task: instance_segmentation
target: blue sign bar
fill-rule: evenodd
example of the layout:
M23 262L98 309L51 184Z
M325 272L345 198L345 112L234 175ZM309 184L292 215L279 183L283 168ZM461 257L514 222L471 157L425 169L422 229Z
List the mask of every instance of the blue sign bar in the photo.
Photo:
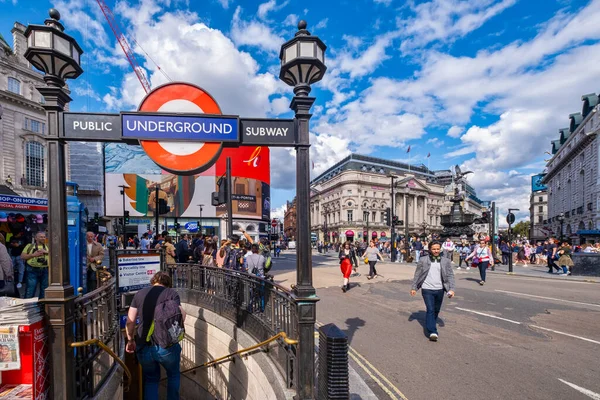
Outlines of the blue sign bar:
M190 115L130 113L122 113L122 135L124 139L159 140L183 140L207 142L239 142L239 124L238 117L198 114L198 116Z

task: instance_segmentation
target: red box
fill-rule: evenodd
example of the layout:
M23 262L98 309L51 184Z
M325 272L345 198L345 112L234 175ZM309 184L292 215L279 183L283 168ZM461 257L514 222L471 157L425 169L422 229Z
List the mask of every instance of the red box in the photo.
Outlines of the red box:
M43 320L30 325L23 325L19 326L19 340L21 364L21 370L2 371L2 385L9 384L32 384L33 388L33 400L44 400L49 399L50 382L49 347L47 330Z

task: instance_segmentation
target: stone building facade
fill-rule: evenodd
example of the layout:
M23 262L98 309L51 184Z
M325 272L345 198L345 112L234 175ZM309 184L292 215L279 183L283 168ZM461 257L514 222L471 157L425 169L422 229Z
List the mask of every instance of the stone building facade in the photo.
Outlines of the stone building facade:
M390 228L385 222L386 208L392 208L392 174L394 177L394 213L402 223L395 228L397 233L404 236L408 224L409 234L427 234L441 231L441 215L449 211L448 198L443 184L438 183L435 173L424 166L410 166L404 163L356 154L352 154L330 168L311 182L311 231L317 234L319 241L344 241L351 238L358 242L375 237L390 237ZM481 215L481 204L478 211L476 214Z
M544 240L548 235L544 226L544 222L547 218L548 214L548 191L546 190L534 191L530 196L530 240L533 241Z
M595 93L582 96L583 105L582 111L569 116L570 124L568 128L559 129L560 138L551 142L553 155L547 163L543 182L548 188L548 216L544 224L550 235L572 240L575 244L587 241L600 241L600 177L598 173L600 158L598 154L599 149L597 136L600 129L600 116L598 110L599 97Z
M295 240L296 238L297 221L296 204L296 198L294 198L292 202L287 202L286 206L286 210L284 216L284 233L288 240Z
M36 88L45 84L42 78L42 74L35 71L23 56L27 46L24 34L25 26L16 22L12 28L13 42L12 48L0 35L0 107L1 111L0 128L0 184L5 185L20 196L36 198L47 198L48 172L48 163L45 136L47 132L46 121L46 114L42 106L43 98Z

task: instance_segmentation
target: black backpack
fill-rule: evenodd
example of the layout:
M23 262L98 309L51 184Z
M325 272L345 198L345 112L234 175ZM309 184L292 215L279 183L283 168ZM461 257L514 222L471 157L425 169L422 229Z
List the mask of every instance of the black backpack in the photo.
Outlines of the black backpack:
M182 313L178 302L171 297L156 304L154 311L154 318L146 336L146 342L150 342L165 349L180 342L184 338L185 330ZM167 288L163 290L170 291L174 289Z

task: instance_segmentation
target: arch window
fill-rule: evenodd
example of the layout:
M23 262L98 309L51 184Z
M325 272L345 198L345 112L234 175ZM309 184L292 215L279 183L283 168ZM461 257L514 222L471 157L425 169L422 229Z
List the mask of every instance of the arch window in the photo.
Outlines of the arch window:
M42 187L44 186L44 147L40 142L31 141L26 143L25 155L26 161L25 165L26 169L26 177L27 185Z
M8 77L8 91L9 91L16 94L21 94L21 82L18 80L14 78L10 77Z

